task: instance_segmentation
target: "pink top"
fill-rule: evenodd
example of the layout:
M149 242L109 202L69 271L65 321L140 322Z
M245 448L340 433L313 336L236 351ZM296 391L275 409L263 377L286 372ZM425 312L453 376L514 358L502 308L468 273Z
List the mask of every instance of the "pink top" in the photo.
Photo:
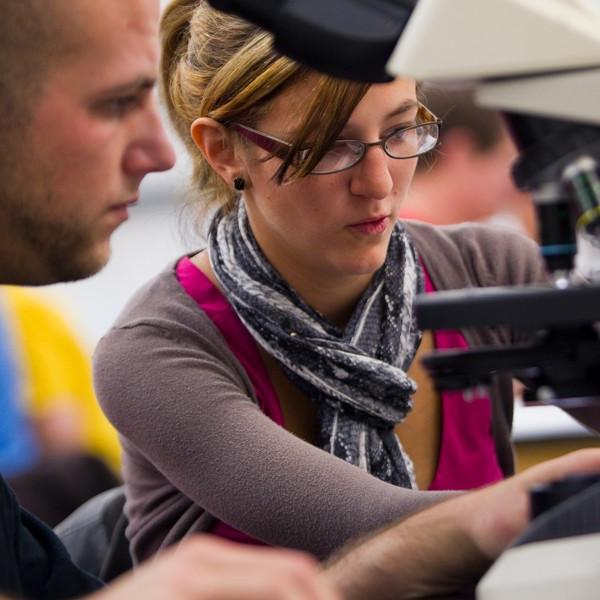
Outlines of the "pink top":
M451 490L470 489L502 479L503 475L499 465L491 429L492 417L490 397L476 397L471 401L466 401L461 392L443 392L442 397L442 436L436 474L428 490ZM178 262L176 273L179 281L184 289L213 322L222 334L230 349L245 369L254 387L261 410L278 425L285 427L283 415L276 392L271 383L255 342L223 295L202 272L186 257ZM435 348L468 348L465 337L458 331L433 332ZM261 544L260 542L218 520L212 527L211 533L239 542ZM429 275L425 269L426 293L435 291Z
M471 489L503 479L503 474L499 465L492 430L492 411L491 400L488 395L476 396L467 402L461 391L446 391L441 393L442 436L436 474L428 490L446 490ZM447 349L468 348L468 343L460 330L440 330L433 333L435 349ZM422 265L425 275L425 293L431 293L436 291L424 265Z

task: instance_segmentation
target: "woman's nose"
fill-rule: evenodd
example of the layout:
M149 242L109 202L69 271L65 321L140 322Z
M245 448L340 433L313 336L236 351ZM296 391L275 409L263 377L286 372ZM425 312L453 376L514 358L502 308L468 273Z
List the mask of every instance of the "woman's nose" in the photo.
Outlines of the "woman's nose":
M388 196L391 192L393 188L393 181L390 169L390 161L393 160L386 154L381 146L370 146L366 148L365 155L361 161L352 169L352 178L350 188L352 193L356 195L374 199L382 199Z

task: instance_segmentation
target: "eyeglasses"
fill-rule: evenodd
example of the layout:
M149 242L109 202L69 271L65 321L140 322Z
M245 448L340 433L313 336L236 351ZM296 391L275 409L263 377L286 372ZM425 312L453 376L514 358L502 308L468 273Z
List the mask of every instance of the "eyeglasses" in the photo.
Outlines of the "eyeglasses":
M418 124L396 128L379 140L372 142L365 142L358 140L336 140L325 153L310 173L316 175L336 173L351 168L361 161L370 147L381 146L388 157L395 159L407 159L420 156L434 149L439 141L441 122L436 116L423 106L420 106ZM285 161L292 147L290 143L241 124L235 122L228 124L231 128L250 141L270 154ZM311 150L310 146L301 150L293 157L292 164L298 166L304 161Z

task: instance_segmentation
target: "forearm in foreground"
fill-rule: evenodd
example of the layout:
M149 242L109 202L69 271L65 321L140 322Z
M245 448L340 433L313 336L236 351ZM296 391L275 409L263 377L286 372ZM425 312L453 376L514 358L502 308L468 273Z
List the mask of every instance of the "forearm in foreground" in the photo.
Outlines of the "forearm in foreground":
M539 465L500 483L443 502L429 509L424 510L352 547L344 549L332 557L325 567L325 573L346 600L373 598L380 600L427 597L452 593L473 587L491 563L526 527L530 518L529 490L534 486L577 473L600 472L600 450L588 448Z

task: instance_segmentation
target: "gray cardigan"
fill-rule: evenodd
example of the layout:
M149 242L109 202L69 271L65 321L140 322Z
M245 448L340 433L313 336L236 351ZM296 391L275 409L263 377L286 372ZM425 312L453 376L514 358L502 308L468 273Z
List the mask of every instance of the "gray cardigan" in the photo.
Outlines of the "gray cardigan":
M137 293L98 346L95 358L95 379L98 398L109 419L120 432L123 449L123 470L127 496L128 534L134 559L139 562L193 531L207 531L216 517L268 544L300 548L322 558L347 541L445 497L445 493L407 490L387 484L359 469L307 443L277 425L261 412L250 380L213 323L179 285L171 265ZM515 234L479 226L437 228L414 222L405 224L437 290L541 281L545 277L535 244ZM501 380L494 391L494 432L501 466L507 475L514 469L509 437L512 418L512 391L509 381ZM513 340L510 330L498 329L464 333L472 346L504 344Z

